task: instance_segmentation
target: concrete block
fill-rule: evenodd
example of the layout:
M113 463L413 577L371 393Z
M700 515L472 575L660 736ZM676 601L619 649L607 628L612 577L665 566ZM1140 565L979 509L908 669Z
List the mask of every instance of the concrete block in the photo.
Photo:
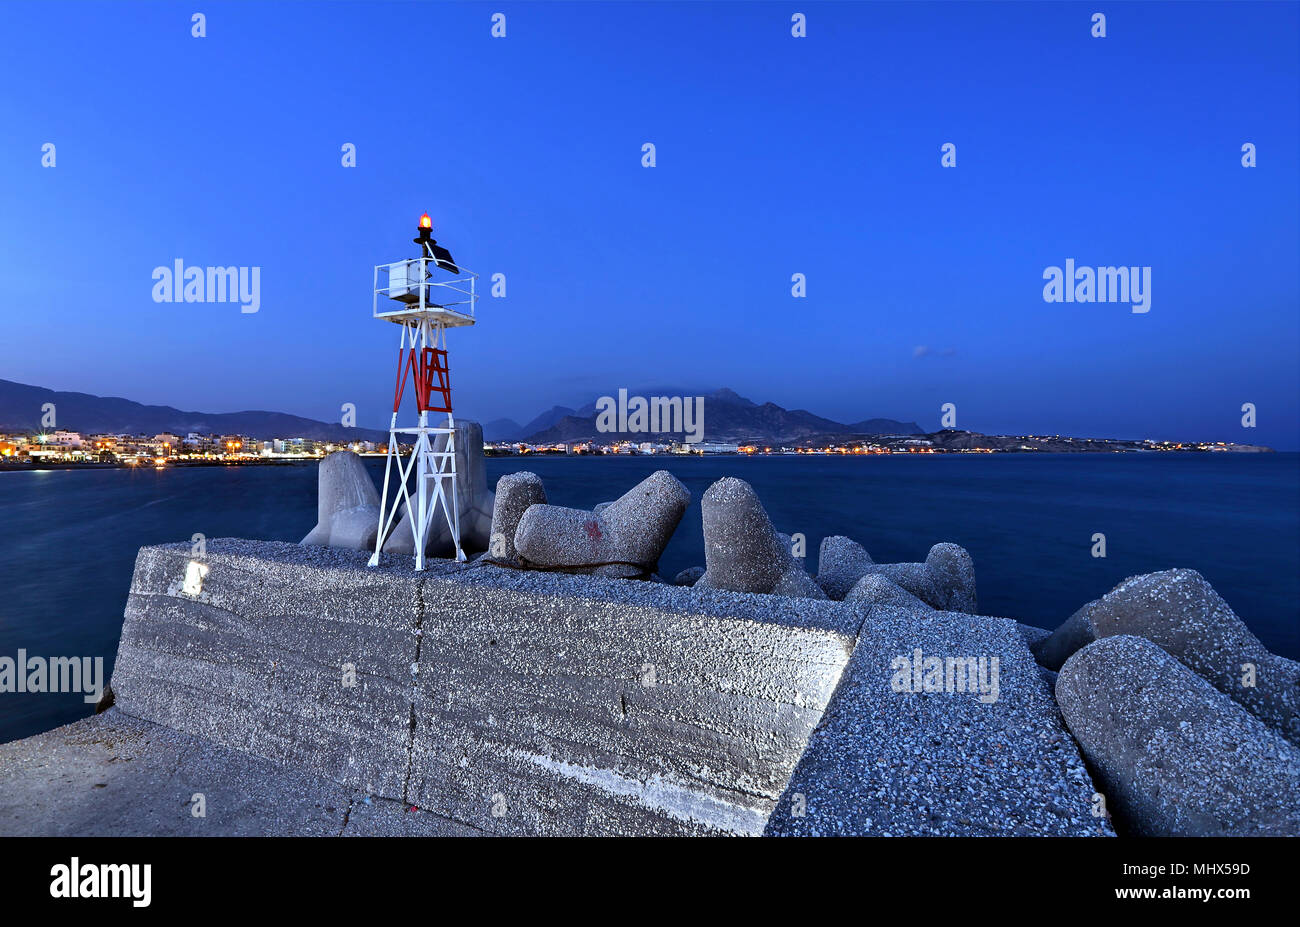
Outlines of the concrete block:
M1094 786L1014 621L949 612L921 611L872 605L836 691L765 830L771 835L871 835L875 836L996 835L1109 835L1110 825L1091 813Z
M1096 773L1108 807L1124 832L1144 836L1300 836L1300 752L1287 740L1151 641L1130 635L1106 636L1072 655L1062 668L1056 682L1056 697L1069 728Z

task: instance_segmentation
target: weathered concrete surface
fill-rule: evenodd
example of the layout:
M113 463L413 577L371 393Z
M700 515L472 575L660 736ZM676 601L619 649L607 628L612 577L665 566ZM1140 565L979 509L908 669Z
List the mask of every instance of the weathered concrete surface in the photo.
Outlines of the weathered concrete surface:
M944 599L943 609L973 614L978 612L975 571L972 557L964 548L952 542L942 542L932 546L927 555L925 563L932 573Z
M427 834L1103 833L1105 824L1076 817L1093 791L1013 620L531 571L436 560L419 575L403 557L383 556L379 568L366 569L366 552L220 538L209 542L201 590L185 592L189 544L145 548L139 554L113 681L117 705L103 716L0 749L0 795L17 782L10 832L45 832L51 805L38 814L17 810L42 794L57 802L61 769L81 785L68 832L187 833L186 809L168 805L162 818L145 806L159 795L199 792L216 793L231 815L213 832ZM1000 657L998 701L984 705L975 696L893 692L888 661L917 647L938 655ZM118 816L104 812L95 786L111 766L124 804ZM278 814L252 799L243 810L226 786L282 801ZM808 794L811 818L783 817L793 790ZM217 786L189 786L206 777Z
M542 479L536 474L529 471L522 471L504 475L498 481L495 495L489 553L493 559L514 562L518 555L514 540L519 522L528 508L535 504L546 504L547 499Z
M766 833L777 835L1106 835L1113 832L1106 821L1091 814L1093 786L1078 749L1065 730L1053 700L1014 621L949 612L926 612L872 605L839 686L769 822ZM913 676L896 661L914 662L916 649L922 650L922 667L928 658L986 658L985 694L957 691L924 691L899 691Z
M1150 640L1296 744L1300 744L1300 663L1270 653L1199 572L1184 568L1128 577L1100 599L1086 604L1034 650L1036 656L1048 669L1058 669L1071 654L1095 640L1117 635L1133 635Z
M335 781L366 792L400 798L409 736L409 682L396 674L413 663L417 586L404 576L361 568L367 554L318 548L208 542L207 573L198 596L186 596L180 584L191 556L184 545L143 548L138 554L113 679L116 702L123 712L290 766L312 769ZM343 685L349 664L353 667L356 685Z
M1145 836L1300 836L1300 750L1157 645L1143 638L1121 634L1102 638L1072 656L1060 671L1055 692L1066 722L1097 775L1111 811L1126 832Z
M957 611L974 614L978 611L973 561L968 552L958 545L946 542L933 545L924 563L876 563L862 545L842 535L823 538L820 549L817 582L830 598L841 601L865 575L879 574L935 609Z
M518 524L514 542L522 562L548 569L572 569L618 577L640 576L654 571L661 555L689 504L690 494L684 485L666 470L655 472L597 513L553 505L533 505L526 510Z
M396 835L472 835L474 830L400 803L375 799L300 769L290 768L112 710L27 739L0 745L0 836L317 836L387 834Z
M1018 626L1023 637L1037 659L1036 646L1050 637L1053 632L1049 630L1020 622Z
M843 601L849 603L893 606L921 612L938 611L879 573L868 573L856 582ZM1017 627L1031 653L1052 635L1053 631L1018 622ZM1042 667L1040 662L1040 672L1054 686L1056 673Z
M360 457L351 451L336 451L318 463L318 523L300 543L357 550L374 550L380 514L378 493Z
M387 556L375 571L364 568L366 553L227 539L209 542L204 587L195 598L182 592L189 545L144 548L139 556L113 682L118 711L297 769L376 798L409 803L468 828L502 834L759 833L837 682L862 614L833 603L704 592L670 586L438 562L424 575ZM356 686L344 685L346 664L355 665Z
M923 612L934 611L934 608L891 581L882 574L872 573L864 576L853 585L848 594L843 597L845 602L861 602L869 604L890 605Z
M1292 742L1300 745L1300 663L1270 653L1201 574L1194 570L1177 569L1128 578L1100 600L1090 611L1090 620L1098 638L1120 635L1135 635L1152 641ZM1242 682L1251 666L1249 685Z
M789 536L777 533L752 487L744 480L728 477L716 481L704 494L701 501L706 563L706 572L696 581L694 588L819 599L826 598L825 593L805 571L802 561L792 555Z
M652 605L550 595L555 577L517 573L476 587L459 584L452 595L453 578L432 580L424 587L424 613L410 797L415 803L492 832L515 834L585 834L760 833L847 659L849 642L842 635L769 622L751 607L732 617L672 611L667 597ZM674 587L648 586L682 596Z
M356 795L350 805L341 835L347 837L377 837L400 836L425 837L470 837L489 836L485 832L454 821L409 803L383 799L365 795Z
M832 600L843 600L854 586L874 565L874 561L863 546L845 536L830 536L822 539L819 550L817 582Z

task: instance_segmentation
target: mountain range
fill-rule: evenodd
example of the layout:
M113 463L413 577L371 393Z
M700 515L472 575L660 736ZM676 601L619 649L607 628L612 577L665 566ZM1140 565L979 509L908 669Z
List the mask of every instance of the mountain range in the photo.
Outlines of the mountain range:
M851 423L841 423L801 409L787 410L771 402L758 404L730 389L723 388L704 394L704 435L706 441L734 443L783 443L809 439L866 435L914 435L923 433L917 423L883 418L873 418ZM498 419L484 425L485 441L520 441L537 444L608 441L615 436L599 433L596 427L597 408L594 400L577 410L556 405L522 426L509 419ZM690 392L677 389L645 390L642 395L686 396ZM681 438L681 433L645 433L645 440Z
M167 432L184 435L190 432L249 435L260 438L301 437L311 440L385 440L388 435L380 430L350 427L283 413L259 410L218 413L186 411L167 406L147 405L121 398L52 390L0 379L0 431L37 431L41 429L44 405L54 403L56 427L89 433L159 434ZM771 402L758 404L726 388L704 394L704 436L707 441L736 443L759 442L770 444L810 439L864 435L913 435L922 433L917 423L878 418L843 424L803 410L787 410ZM522 441L539 444L610 440L614 436L596 431L596 400L576 409L556 405L521 425L509 419L498 419L484 424L484 438L489 441ZM643 395L685 396L692 393L678 389L646 390ZM681 433L645 433L644 439L681 439Z
M41 428L44 404L54 403L56 427L85 433L146 434L174 433L183 436L190 432L247 435L264 439L276 437L301 437L310 440L387 440L387 433L377 430L345 426L283 413L257 410L222 413L184 411L168 406L146 405L122 398L97 396L85 393L56 391L0 379L0 431L48 431L53 429Z

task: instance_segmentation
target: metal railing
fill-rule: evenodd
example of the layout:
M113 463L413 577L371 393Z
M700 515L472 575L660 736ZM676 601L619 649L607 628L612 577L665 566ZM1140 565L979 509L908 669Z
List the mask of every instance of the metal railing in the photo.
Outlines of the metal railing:
M471 319L475 317L477 274L462 267L458 276L453 276L438 265L434 258L424 257L375 266L373 314L377 318L401 313L422 312L450 312Z

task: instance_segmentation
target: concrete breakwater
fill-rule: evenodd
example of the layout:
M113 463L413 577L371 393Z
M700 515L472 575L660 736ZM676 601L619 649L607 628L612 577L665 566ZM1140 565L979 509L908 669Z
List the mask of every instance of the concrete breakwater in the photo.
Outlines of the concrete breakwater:
M466 565L443 561L419 575L396 553L367 570L365 508L370 502L347 459L322 465L320 546L229 539L210 541L201 563L182 544L143 548L138 555L112 686L113 706L93 718L0 748L0 833L11 833L1104 835L1114 833L1300 833L1300 763L1294 742L1295 664L1256 648L1223 610L1179 570L1120 585L1091 622L1047 635L1008 619L977 615L974 564L957 545L938 544L921 564L876 564L855 541L826 539L820 576L808 576L743 480L722 480L703 497L706 564L670 584L655 575L657 557L690 499L671 476L659 473L593 513L547 505L539 479L520 473L464 494L493 518L485 552ZM1224 661L1254 664L1252 694L1233 694Z

